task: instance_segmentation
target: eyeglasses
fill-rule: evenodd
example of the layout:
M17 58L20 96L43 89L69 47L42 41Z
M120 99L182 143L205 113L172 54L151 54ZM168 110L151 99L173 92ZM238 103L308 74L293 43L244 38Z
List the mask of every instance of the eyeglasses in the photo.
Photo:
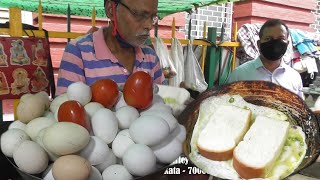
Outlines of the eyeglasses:
M136 20L140 22L144 22L148 20L152 19L152 23L155 24L157 23L159 19L158 15L149 15L136 12L120 1L118 1L118 5L119 4L126 8L133 16L133 18L134 16Z

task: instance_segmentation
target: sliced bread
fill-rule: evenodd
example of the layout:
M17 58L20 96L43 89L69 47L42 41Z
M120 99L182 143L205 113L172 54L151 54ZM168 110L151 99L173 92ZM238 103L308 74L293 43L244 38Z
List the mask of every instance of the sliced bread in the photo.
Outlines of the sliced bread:
M254 122L246 134L243 139L234 150L233 155L233 166L237 172L241 177L246 179L257 178L265 178L270 171L281 152L285 142L287 135L289 127L289 122L276 120L263 116L257 116Z
M233 150L237 144L241 141L244 135L248 130L251 118L251 111L249 110L230 105L222 105L217 108L215 112L211 115L208 123L200 133L198 138L197 145L199 152L202 156L212 160L221 161L228 160L232 158L233 154Z

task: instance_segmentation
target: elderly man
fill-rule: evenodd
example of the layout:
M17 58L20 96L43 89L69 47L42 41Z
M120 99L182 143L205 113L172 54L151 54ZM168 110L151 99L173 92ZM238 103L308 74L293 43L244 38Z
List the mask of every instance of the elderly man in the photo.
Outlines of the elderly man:
M302 90L303 87L301 78L298 72L293 69L287 65L282 61L282 58L285 53L287 49L288 43L288 39L289 31L287 26L281 21L277 19L270 19L264 23L260 30L259 35L260 39L257 43L260 51L260 57L255 60L246 63L236 68L232 73L229 79L229 82L239 81L246 80L260 80L269 81L282 86L295 93L302 98L304 98Z
M93 84L96 80L108 78L113 80L119 85L123 85L129 76L136 71L146 71L152 76L154 83L162 84L164 79L158 58L154 50L149 47L143 45L145 41L149 38L150 32L154 24L158 19L157 12L158 0L137 0L133 1L129 0L105 0L105 9L107 17L112 21L109 27L103 27L93 33L80 37L67 44L61 63L58 77L57 90L57 94L64 93L70 84L77 81L81 81L89 85Z

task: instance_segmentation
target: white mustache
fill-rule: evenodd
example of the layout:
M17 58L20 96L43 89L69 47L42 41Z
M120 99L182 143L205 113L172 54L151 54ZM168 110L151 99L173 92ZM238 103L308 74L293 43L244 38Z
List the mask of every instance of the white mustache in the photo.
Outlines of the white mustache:
M148 32L142 32L144 33L139 33L135 35L137 36L150 36L150 33Z

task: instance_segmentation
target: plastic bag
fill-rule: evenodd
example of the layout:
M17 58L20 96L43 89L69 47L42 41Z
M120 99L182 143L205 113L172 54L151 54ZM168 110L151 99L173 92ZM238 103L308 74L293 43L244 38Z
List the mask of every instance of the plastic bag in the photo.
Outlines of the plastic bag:
M206 90L208 86L208 85L205 81L205 79L198 61L195 56L192 49L192 45L190 44L188 44L187 54L185 64L185 84L186 88L188 88L192 90L200 92L200 93Z
M177 38L173 38L172 40L171 53L171 57L177 73L176 76L173 77L169 79L169 84L170 86L179 87L181 82L184 81L184 58L182 46L180 42Z
M172 60L169 53L167 48L163 42L161 38L157 38L156 36L155 41L155 50L157 55L158 55L160 62L163 73L166 78L170 78L176 75L177 73L177 72L174 65L173 66Z

